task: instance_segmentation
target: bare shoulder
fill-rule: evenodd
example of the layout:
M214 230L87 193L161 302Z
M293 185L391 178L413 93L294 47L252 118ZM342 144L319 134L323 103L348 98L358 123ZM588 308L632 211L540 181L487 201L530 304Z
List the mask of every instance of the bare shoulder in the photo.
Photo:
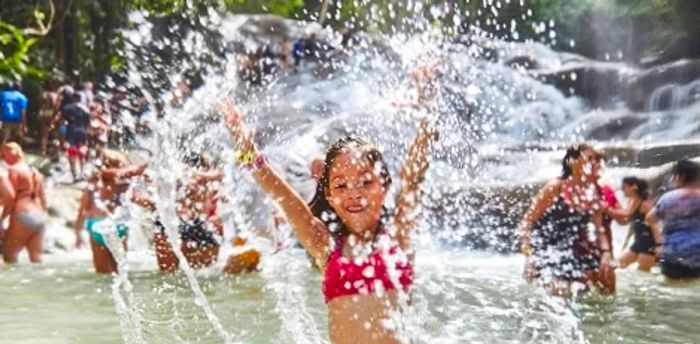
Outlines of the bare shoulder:
M562 180L557 178L549 181L542 187L541 192L548 195L558 194L562 186L563 182Z

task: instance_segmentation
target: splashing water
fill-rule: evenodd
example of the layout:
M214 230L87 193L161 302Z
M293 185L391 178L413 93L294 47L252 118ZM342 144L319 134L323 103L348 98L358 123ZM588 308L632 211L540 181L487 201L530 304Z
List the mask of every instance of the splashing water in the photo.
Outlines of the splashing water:
M408 295L401 293L402 305L392 316L390 325L407 341L451 343L478 342L586 343L607 341L609 328L596 322L602 311L588 306L550 298L520 281L522 260L492 252L512 253L516 223L535 186L556 175L562 146L571 141L597 139L605 146L639 152L642 142L672 147L675 139L687 140L700 132L695 82L681 97L676 88L658 88L650 98L652 112L635 112L616 99L601 107L582 96L572 96L569 89L543 80L549 77L574 83L588 78L568 69L583 66L595 69L601 64L576 56L556 52L541 44L500 41L476 30L460 37L447 37L416 17L410 25L423 31L376 36L360 35L360 43L350 51L337 48L318 61L306 62L295 72L271 76L262 85L240 84L231 56L208 62L187 60L168 70L167 79L173 84L191 70L200 71L205 81L179 109L165 105L164 117L149 113L143 118L152 125L153 135L136 138L135 145L150 151L158 214L173 248L177 248L176 182L184 176L184 167L177 158L184 144L189 150L210 152L227 165L224 192L230 199L220 212L231 215L244 233L257 234L247 230L250 215L260 211L249 200L250 179L229 165L233 154L224 127L210 114L213 103L223 95L232 94L245 113L246 121L259 130L257 139L271 164L308 199L315 187L308 177L308 161L322 153L327 143L351 131L368 137L384 150L391 171L398 171L421 113L391 106L414 95L408 74L419 61L432 54L442 59L438 110L440 139L431 168L424 184L423 221L415 234L417 275L409 306ZM325 309L318 294L318 276L310 276L304 255L293 249L265 258L260 276L246 276L229 283L194 274L180 250L174 249L185 276L195 302L218 337L214 341L322 343L326 334ZM201 19L219 24L220 46L260 46L303 35L305 28L298 23L270 17L235 16ZM120 266L111 290L121 325L123 342L144 342L143 315L132 292L140 286L129 282L128 267L119 239L105 229L108 245ZM638 299L662 309L674 304L662 298L681 297L698 288L678 292L661 287L650 291L636 285L624 274L621 300L591 302L595 304L620 303L618 318L627 318L627 311L653 324L656 319L637 309ZM149 36L153 25L142 15L134 20L133 41L138 43L127 56L135 60L147 55L146 64L156 64L144 50L168 47L166 38ZM202 32L191 31L180 37L176 29L173 38L183 40L188 55L206 55ZM608 181L630 172L659 176L663 163L652 162L649 169L637 169L633 163L610 167ZM157 74L146 67L129 71L130 82L143 88ZM637 326L633 319L611 330L626 341L649 340L626 332L625 326ZM663 341L681 325L668 320L669 328L661 329L656 341ZM657 110L670 93L678 102L672 112ZM248 293L222 296L206 288L241 289ZM167 90L159 89L146 94L152 102L168 98ZM513 61L528 57L537 68L513 67ZM128 212L104 223L141 220ZM538 29L550 38L552 24L545 22ZM333 32L319 31L320 39L334 40ZM282 30L272 33L265 29L265 20ZM693 312L692 302L674 306ZM135 294L153 298L152 291L140 291ZM628 73L626 66L604 65ZM259 293L272 296L271 307Z

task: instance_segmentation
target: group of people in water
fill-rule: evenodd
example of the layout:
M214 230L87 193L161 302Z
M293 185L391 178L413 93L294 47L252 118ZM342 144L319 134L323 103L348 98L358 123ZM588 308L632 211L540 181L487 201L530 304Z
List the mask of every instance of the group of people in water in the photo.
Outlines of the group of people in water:
M602 293L612 293L616 290L614 268L618 266L623 268L636 264L639 270L649 272L658 261L662 274L669 279L700 279L700 165L686 158L674 164L671 172L674 189L664 193L655 201L651 199L648 181L636 177L625 177L622 181L621 189L628 200L626 209L621 209L610 188L599 184L603 155L591 146L579 143L568 148L562 162L562 175L546 184L537 195L521 222L522 253L526 256L525 277L529 283L538 279L552 295L570 295L578 290L587 290L592 287L598 287ZM624 241L622 254L617 262L613 261L610 225L612 221L629 225L629 231Z
M322 160L313 162L311 171L318 184L313 199L307 203L268 162L255 143L253 133L245 124L245 118L229 99L220 100L218 106L237 151L235 160L282 209L293 232L323 277L322 292L328 308L329 335L333 343L396 343L401 335L396 327L388 326L386 320L400 313L410 302L410 293L414 278L414 250L411 239L420 213L420 187L429 167L431 149L438 138L432 104L439 87L436 78L438 64L421 67L411 75L418 96L409 105L424 114L399 175L399 190L394 202L387 202L393 180L380 150L367 140L356 136L342 137L331 144ZM628 199L627 208L621 208L611 188L600 183L605 156L590 145L578 144L569 146L562 161L562 174L545 185L533 200L521 223L522 253L526 256L525 277L528 282L539 282L552 295L569 296L595 287L604 293L615 293L615 268L636 264L640 270L649 271L660 259L661 273L669 278L698 278L700 272L700 166L689 160L678 161L671 170L676 188L652 201L647 182L635 177L624 178L621 188ZM76 226L76 245L83 245L80 230L88 229L96 271L110 273L118 268L107 246L108 240L124 240L129 228L112 218L116 209L128 201L153 212L156 229L153 240L160 270L174 272L180 264L175 249L195 268L210 266L217 260L223 230L218 210L225 197L217 193L224 174L212 166L205 154L185 151L180 158L187 170L177 183L176 219L161 219L157 198L144 192L128 192L130 180L138 177L149 183L147 164L130 164L121 153L102 148L99 168L91 176L82 196ZM7 208L11 218L4 249L7 261L14 261L21 243L29 248L31 261L37 261L37 244L40 255L39 220L46 212L41 176L21 163L21 154L6 145L1 155L11 166L5 179L0 179L0 198L15 199L15 206ZM612 221L631 226L618 262L613 259ZM224 270L240 272L247 266L241 259L260 259L254 255L247 258L230 257ZM170 232L179 234L175 241L168 237Z

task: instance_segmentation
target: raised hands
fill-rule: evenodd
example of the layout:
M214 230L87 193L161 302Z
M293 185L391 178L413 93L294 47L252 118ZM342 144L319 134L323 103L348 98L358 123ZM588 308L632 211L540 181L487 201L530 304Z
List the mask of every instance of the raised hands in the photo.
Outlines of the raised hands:
M240 112L229 97L224 97L218 101L217 106L218 111L222 114L223 119L228 127L231 138L238 147L239 149L247 151L255 151L256 149L254 142L254 131L246 128Z

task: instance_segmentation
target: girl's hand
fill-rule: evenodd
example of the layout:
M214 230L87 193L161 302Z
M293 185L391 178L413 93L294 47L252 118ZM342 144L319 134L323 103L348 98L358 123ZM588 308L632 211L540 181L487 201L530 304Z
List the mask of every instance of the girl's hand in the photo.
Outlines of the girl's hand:
M254 138L254 131L246 129L242 120L242 116L239 110L234 105L229 97L225 97L218 102L217 107L221 113L230 133L231 137L239 149L251 151L255 149L253 138Z

